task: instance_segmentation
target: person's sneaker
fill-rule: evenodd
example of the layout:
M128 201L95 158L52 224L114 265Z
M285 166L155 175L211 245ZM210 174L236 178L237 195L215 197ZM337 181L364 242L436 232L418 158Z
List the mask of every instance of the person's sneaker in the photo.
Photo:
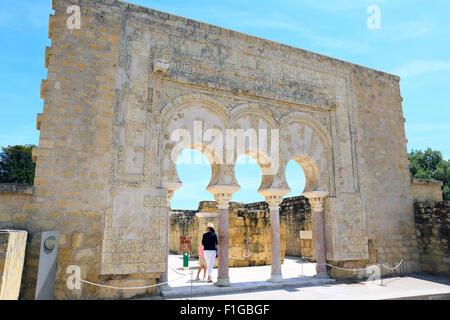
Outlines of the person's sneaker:
M209 283L210 283L214 282L211 280L206 281Z

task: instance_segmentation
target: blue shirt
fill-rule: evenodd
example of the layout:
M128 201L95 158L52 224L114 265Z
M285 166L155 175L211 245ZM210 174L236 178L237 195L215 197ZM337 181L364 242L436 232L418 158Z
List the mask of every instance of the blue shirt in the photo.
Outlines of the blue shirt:
M206 232L208 233L203 234L202 243L204 247L204 250L216 250L216 246L218 243L218 239L216 233L210 232Z

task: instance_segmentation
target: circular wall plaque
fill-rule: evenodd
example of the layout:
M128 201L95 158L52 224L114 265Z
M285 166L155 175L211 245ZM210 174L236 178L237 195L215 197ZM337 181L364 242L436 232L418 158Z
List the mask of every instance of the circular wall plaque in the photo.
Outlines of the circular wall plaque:
M48 250L53 250L54 246L55 248L56 242L56 238L53 236L51 236L47 238L44 243L44 247Z

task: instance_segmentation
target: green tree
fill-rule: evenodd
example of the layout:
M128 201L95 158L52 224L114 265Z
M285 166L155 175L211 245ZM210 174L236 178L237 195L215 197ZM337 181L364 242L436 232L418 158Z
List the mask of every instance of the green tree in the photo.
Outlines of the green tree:
M35 164L32 160L32 149L36 146L32 145L18 145L14 146L3 147L0 156L0 183L32 184L34 183L35 169Z
M409 153L410 167L411 178L424 179L429 179L438 180L443 182L442 190L444 200L450 200L450 160L443 159L441 152L432 150L433 149L429 148L423 152L419 150L414 150Z

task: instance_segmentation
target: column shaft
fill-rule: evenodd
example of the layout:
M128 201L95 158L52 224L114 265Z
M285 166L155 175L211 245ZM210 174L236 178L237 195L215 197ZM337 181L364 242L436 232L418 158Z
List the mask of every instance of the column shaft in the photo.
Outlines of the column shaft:
M275 207L271 207L270 210L271 232L271 280L273 281L282 280L281 263L281 256L280 233L280 225L279 210L279 206Z
M229 255L228 232L228 208L219 208L218 233L218 259L219 257L218 266L218 279L216 285L221 286L230 286L229 273Z
M315 241L316 265L316 269L317 273L315 277L320 278L328 278L326 262L326 253L325 230L325 199L330 194L326 191L313 191L311 192L307 192L302 195L306 196L309 200L311 205L312 214L314 215L313 220L313 229Z
M326 258L325 245L326 247L325 241L325 237L324 214L324 210L314 212L315 216L315 220L314 227L315 236L316 260L317 260L316 269L318 275L323 275L327 273Z

